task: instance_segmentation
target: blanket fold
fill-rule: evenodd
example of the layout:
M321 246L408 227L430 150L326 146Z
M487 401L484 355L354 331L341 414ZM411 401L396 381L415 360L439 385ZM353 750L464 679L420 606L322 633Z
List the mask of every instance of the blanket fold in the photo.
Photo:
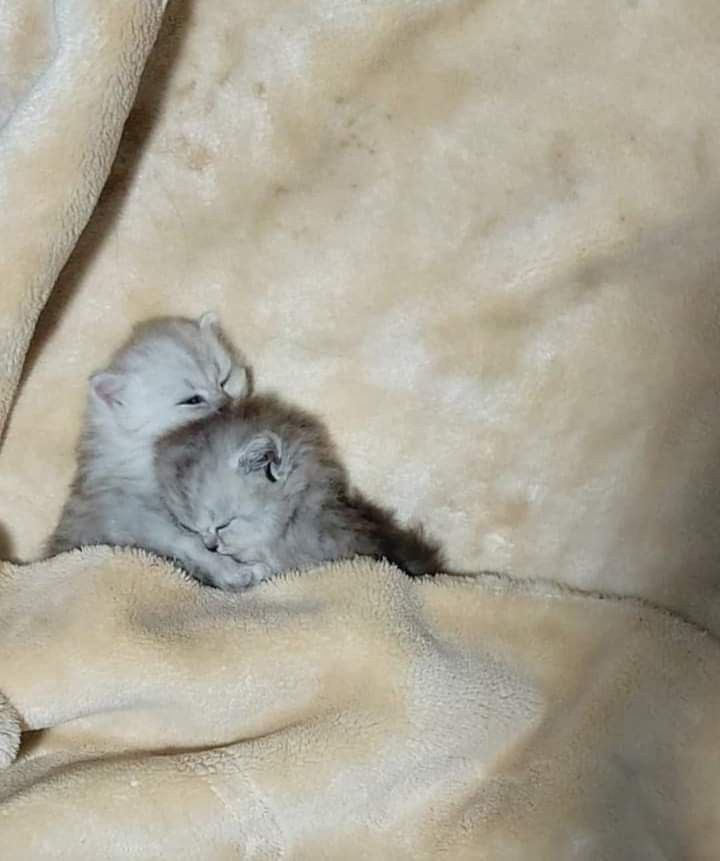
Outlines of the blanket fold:
M0 12L0 134L0 558L33 559L52 528L70 477L87 377L142 317L217 309L232 337L253 360L257 380L324 416L360 489L443 539L454 570L503 569L513 573L409 579L390 566L362 558L277 578L238 595L205 588L148 553L95 547L28 564L0 561L0 855L5 859L434 859L711 861L720 855L720 744L717 444L717 202L720 191L720 120L717 113L718 6L710 2L625 3L285 0L121 0L9 0Z
M10 765L16 757L20 743L20 723L15 709L6 697L0 691L0 768Z
M169 857L189 851L202 857L395 858L563 858L711 857L720 835L716 804L720 771L712 746L720 713L720 696L709 683L720 662L718 642L676 618L638 602L580 595L552 586L497 577L409 579L395 569L365 559L277 579L238 596L207 589L145 554L99 549L64 555L35 567L31 579L18 567L0 577L0 687L12 700L31 739L20 762L0 774L0 836L13 857Z
M0 261L0 353L3 368L0 378L0 428L2 432L38 316L57 277L92 212L107 177L148 53L157 35L166 0L58 0L52 4L55 50L51 61L0 128L0 231L4 252Z

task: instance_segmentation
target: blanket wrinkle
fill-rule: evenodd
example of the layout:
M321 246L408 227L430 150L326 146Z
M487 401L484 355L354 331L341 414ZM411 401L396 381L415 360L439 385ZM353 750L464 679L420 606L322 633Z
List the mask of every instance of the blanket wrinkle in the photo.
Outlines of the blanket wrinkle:
M18 716L13 706L0 691L0 769L9 765L14 761L19 749L21 729Z
M281 0L93 0L9 0L0 7L0 428L0 558L33 559L56 519L71 473L87 377L140 318L217 309L233 340L252 358L256 381L323 415L360 490L442 537L452 570L507 572L411 579L387 564L357 559L281 576L237 596L202 587L169 563L138 550L89 547L40 562L0 564L0 846L11 859L245 858L527 861L717 858L720 845L720 727L718 582L720 491L718 419L720 122L716 108L720 7L709 0L593 3Z
M48 727L28 754L0 778L0 826L30 858L40 850L36 839L22 823L41 820L51 830L52 795L74 800L62 819L64 829L84 821L92 849L86 857L115 857L103 834L131 833L131 851L165 857L195 843L185 823L190 808L207 857L222 857L234 847L260 845L257 857L327 857L326 844L358 857L433 857L439 846L452 857L477 857L478 846L494 843L492 821L476 814L493 804L524 823L520 833L504 831L503 845L512 850L543 834L536 857L557 857L569 821L590 829L592 846L617 844L610 829L573 796L577 780L589 788L587 766L615 781L617 760L634 764L621 772L623 794L653 769L661 771L649 784L673 785L659 763L685 748L687 720L709 727L720 707L701 671L720 659L717 642L670 615L624 599L601 600L495 576L414 580L365 559L271 582L241 597L207 591L144 554L101 550L64 555L36 567L36 578L3 577L0 612L9 625L0 632L1 682L30 724ZM625 671L593 673L593 661L579 659L571 676L557 673L569 641L588 655L608 652ZM159 596L167 614L154 615L158 636L140 641L130 620L139 607L156 608ZM18 651L41 634L65 646L35 653L31 674ZM187 683L201 664L211 701L199 704L205 722L190 714L199 692ZM88 618L101 630L112 624L113 664L94 644ZM640 849L659 838L622 822L623 835ZM141 704L167 702L169 693L176 699L153 733L153 716ZM674 691L675 709L647 710L658 697L658 686ZM233 699L224 742L216 745L223 698ZM531 629L507 641L507 618L522 617ZM178 745L181 731L190 750L155 754L174 733ZM136 707L114 711L118 690L135 692ZM278 696L296 674L302 679L279 710ZM372 655L383 672L372 676L357 649ZM161 797L166 833L158 834L154 818ZM213 774L208 796L192 778ZM249 732L245 714L273 730ZM234 808L230 819L220 811L216 791ZM367 854L353 853L360 832L367 841ZM402 604L407 624L388 624ZM308 713L304 689L308 684L317 693ZM485 797L500 783L500 801ZM82 653L83 673L70 675ZM701 696L704 709L685 708ZM699 761L705 782L714 773ZM597 754L576 758L582 747ZM317 668L325 668L319 689Z
M154 41L166 0L153 0L149 3L100 4L95 0L59 0L51 6L58 47L42 76L13 110L0 131L0 173L4 179L0 201L0 233L7 246L12 245L12 259L4 257L0 274L4 301L0 299L0 353L4 359L0 381L0 434L4 427L36 321L58 275L92 212L110 168L147 54Z

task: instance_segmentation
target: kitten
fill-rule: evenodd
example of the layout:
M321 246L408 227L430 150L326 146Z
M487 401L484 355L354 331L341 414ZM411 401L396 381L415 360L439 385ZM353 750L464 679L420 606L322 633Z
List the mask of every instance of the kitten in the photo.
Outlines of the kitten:
M178 561L193 577L220 586L245 585L243 573L231 559L214 554L176 525L160 501L153 466L153 444L167 432L217 411L223 404L248 394L248 370L238 361L222 338L216 315L208 312L196 321L179 318L160 318L138 325L128 342L115 354L107 368L92 375L74 480L57 526L46 547L48 556L85 545L104 544L139 547Z
M255 582L280 572L358 555L384 557L412 575L438 572L441 566L438 550L418 535L399 527L388 513L365 501L349 488L346 474L322 425L306 413L286 405L274 397L256 397L248 399L205 420L188 425L162 438L156 446L156 471L163 498L174 518L190 533L195 533L208 549L237 559Z

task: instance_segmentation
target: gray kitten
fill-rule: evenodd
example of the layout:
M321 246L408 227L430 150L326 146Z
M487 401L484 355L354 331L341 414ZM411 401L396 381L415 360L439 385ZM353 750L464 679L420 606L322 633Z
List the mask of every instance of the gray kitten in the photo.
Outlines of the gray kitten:
M154 319L138 326L127 343L114 356L106 369L92 375L74 480L58 524L45 549L49 555L86 545L106 544L139 547L178 561L194 577L217 586L231 588L247 585L247 575L229 558L212 553L175 523L160 500L153 465L153 445L158 438L176 428L212 414L229 401L248 394L248 372L224 342L215 315L209 312L196 321L179 318Z
M272 397L253 397L220 412L214 417L185 426L161 439L156 446L156 470L164 502L178 523L210 549L240 561L255 581L277 573L359 555L387 558L412 575L435 573L441 565L437 550L412 531L401 529L390 515L350 490L346 474L322 425L309 415Z

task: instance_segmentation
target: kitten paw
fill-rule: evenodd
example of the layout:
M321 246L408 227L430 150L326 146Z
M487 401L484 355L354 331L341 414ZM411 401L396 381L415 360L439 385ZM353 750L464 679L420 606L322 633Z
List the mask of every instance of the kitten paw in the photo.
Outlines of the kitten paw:
M240 591L248 587L268 578L272 572L270 568L263 563L240 563L228 556L217 556L213 562L211 568L207 572L210 583L217 588L228 591Z
M269 566L261 562L251 563L236 563L235 564L237 570L241 572L241 576L244 582L239 588L244 588L248 586L256 584L265 580L271 576L272 572Z

